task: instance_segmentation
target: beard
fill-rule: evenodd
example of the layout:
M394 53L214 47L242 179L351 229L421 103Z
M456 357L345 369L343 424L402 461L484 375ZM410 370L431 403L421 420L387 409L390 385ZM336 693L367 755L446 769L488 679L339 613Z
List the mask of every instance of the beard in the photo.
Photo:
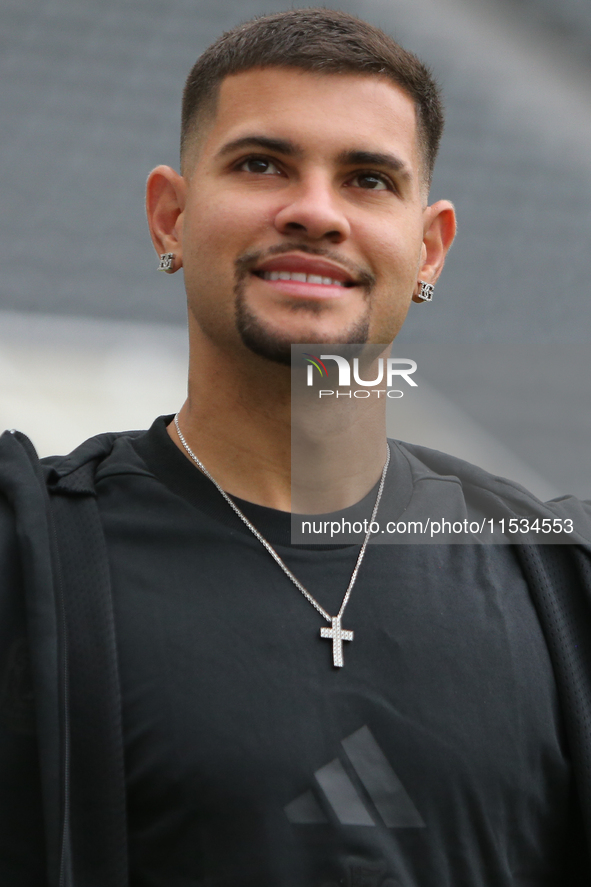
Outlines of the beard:
M247 305L242 290L237 296L235 308L236 325L243 344L252 352L273 362L290 366L292 361L291 346L297 344L330 344L363 345L368 342L370 321L368 308L362 317L340 335L338 343L334 341L334 337L307 336L303 341L293 339L273 329L262 321ZM297 305L294 310L320 313L321 307L314 303L304 303Z
M296 340L276 330L259 318L246 302L246 283L250 275L252 266L259 260L261 254L250 254L240 258L236 263L236 282L234 290L235 302L235 320L237 329L243 343L250 351L272 362L290 366L292 361L291 346L298 344L326 344L365 345L369 335L371 306L370 295L374 282L374 278L365 272L356 274L362 280L365 291L365 311L354 323L339 334L339 340L335 343L335 337L317 336L312 335ZM318 316L325 310L325 306L314 300L303 300L292 303L291 310L295 313L304 312ZM317 250L301 244L291 246L287 244L278 249L269 252L276 254L294 249L311 254L327 256L329 252L325 250Z

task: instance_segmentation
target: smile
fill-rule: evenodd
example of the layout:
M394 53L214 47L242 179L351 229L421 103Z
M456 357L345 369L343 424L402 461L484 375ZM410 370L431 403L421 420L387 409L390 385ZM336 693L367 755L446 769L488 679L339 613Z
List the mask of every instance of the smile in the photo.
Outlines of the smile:
M267 258L250 272L271 287L287 295L315 300L342 298L345 290L356 288L360 283L340 263L336 263L321 256L307 255L297 250Z
M314 274L307 274L302 272L280 271L263 271L259 272L254 272L262 279L272 281L294 281L302 283L331 286L347 287L353 285L339 280Z

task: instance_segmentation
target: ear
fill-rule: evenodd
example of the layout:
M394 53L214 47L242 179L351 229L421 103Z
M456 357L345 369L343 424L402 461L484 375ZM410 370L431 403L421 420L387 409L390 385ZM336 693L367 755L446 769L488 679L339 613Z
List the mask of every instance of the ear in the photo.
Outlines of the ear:
M418 278L428 283L434 284L441 274L447 254L453 242L456 231L456 218L454 206L450 201L441 200L425 209L423 219L423 244L421 250L421 261L418 273ZM415 292L413 296L413 301L418 302L422 301Z
M148 177L146 192L146 208L149 230L157 254L174 253L172 273L182 267L182 219L185 205L186 189L186 180L178 173L170 167L162 165L155 168Z

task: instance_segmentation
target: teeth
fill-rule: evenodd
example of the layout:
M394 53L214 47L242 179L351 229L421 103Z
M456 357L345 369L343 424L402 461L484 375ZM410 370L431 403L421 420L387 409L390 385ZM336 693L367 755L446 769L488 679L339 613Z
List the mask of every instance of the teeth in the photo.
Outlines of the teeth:
M331 279L333 278L312 274L307 274L299 272L275 271L268 272L264 271L261 275L263 279L272 281L283 280L291 280L299 282L305 282L313 284L318 284L338 286L346 286L342 281Z

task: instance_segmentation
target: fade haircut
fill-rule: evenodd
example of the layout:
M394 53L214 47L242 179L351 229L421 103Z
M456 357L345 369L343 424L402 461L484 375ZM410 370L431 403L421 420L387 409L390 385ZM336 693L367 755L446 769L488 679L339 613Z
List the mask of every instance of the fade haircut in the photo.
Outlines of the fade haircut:
M225 77L257 68L276 67L331 74L364 74L385 76L402 89L415 102L418 140L422 150L425 181L430 184L443 127L443 111L440 90L430 70L414 55L403 48L380 29L345 12L318 8L292 10L258 17L223 34L199 58L188 76L183 94L181 140L181 164L183 164L193 136L205 117L214 115L220 86Z

